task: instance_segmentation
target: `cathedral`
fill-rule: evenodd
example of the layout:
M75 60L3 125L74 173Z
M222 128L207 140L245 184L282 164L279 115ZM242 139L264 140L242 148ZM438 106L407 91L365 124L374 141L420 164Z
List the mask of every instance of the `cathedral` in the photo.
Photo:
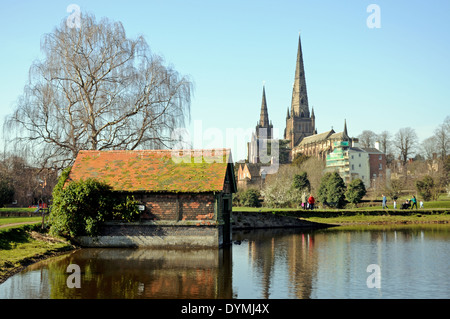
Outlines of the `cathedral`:
M309 108L305 74L302 51L301 40L299 35L294 82L292 93L291 106L287 109L286 122L284 133L285 146L289 149L288 161L292 161L296 155L303 154L310 156L316 156L324 160L327 154L331 152L334 148L334 142L353 140L348 136L346 122L344 125L344 130L337 133L333 130L319 134L317 134L314 110ZM273 126L269 119L265 88L263 87L260 115L260 119L257 123L255 131L252 135L251 140L248 144L248 163L263 165L280 159L272 157L270 147L273 140Z
M286 127L284 133L284 139L291 141L289 145L291 149L292 149L300 143L304 137L310 136L316 133L315 124L315 119L314 110L312 109L310 114L309 108L303 60L300 36L299 38L295 74L295 79L293 87L291 106L287 111L286 122Z

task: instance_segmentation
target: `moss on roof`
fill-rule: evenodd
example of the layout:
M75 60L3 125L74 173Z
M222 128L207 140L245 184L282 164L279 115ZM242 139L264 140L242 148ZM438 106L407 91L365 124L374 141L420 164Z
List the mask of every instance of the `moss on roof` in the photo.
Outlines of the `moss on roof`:
M108 184L118 191L141 191L164 192L206 192L223 190L228 163L232 163L230 149L220 149L212 152L208 150L186 150L182 151L162 150L116 151L88 151L84 150L79 152L69 176L69 180L78 180L90 178L95 178Z

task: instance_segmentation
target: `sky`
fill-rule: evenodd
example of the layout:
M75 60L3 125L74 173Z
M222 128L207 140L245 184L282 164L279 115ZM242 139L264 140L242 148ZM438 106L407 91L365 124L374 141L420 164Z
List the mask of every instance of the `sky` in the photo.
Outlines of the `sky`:
M318 133L332 129L342 131L346 119L349 135L356 137L364 130L371 130L377 133L387 130L393 135L402 127L413 127L421 141L432 135L434 130L450 113L450 0L417 1L346 0L338 1L262 0L216 1L212 0L118 1L24 1L0 0L0 120L12 113L27 81L29 68L34 60L42 58L40 46L43 35L51 32L72 13L67 11L69 5L75 4L84 12L93 13L99 21L103 17L122 22L129 38L144 36L153 53L160 55L181 74L190 77L194 84L190 122L187 126L194 148L231 147L234 161L245 159L247 154L247 142L259 119L263 84L265 85L269 117L275 128L275 137L282 138L285 126L286 111L291 102L299 33L301 37L309 106L314 108Z

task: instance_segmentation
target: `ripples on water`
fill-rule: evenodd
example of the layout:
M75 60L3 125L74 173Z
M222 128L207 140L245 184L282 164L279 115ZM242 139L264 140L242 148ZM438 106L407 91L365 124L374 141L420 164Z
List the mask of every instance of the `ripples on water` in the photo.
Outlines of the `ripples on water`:
M450 227L440 225L422 226L416 227L398 227L386 229L373 228L334 228L311 231L302 231L298 229L262 230L233 233L233 246L227 249L183 250L119 249L83 249L35 264L0 285L0 298L224 298L247 298L251 299L270 298L282 299L293 298L401 298L450 298ZM68 264L78 264L81 270L81 288L68 288L66 282L69 275L66 271ZM373 273L366 270L370 264L379 265L381 288L368 288L367 279Z

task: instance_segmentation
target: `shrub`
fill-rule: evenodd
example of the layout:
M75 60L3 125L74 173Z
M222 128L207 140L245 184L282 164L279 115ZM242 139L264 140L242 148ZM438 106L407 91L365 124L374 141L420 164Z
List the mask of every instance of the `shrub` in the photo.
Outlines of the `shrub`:
M131 220L139 213L134 198L129 197L123 198L113 193L111 187L105 183L92 179L71 182L66 184L66 182L70 169L63 172L53 192L53 203L50 216L50 233L67 237L71 237L83 235L93 236L97 235L100 224L106 220L113 219L118 219Z
M10 180L8 179L3 178L1 179L0 180L0 207L2 207L6 204L8 204L12 202L13 201L15 192Z
M430 176L426 176L421 180L416 181L416 187L419 193L423 198L426 201L433 200L437 200L439 196L440 190L438 183L435 183L432 177Z
M364 184L362 180L358 178L349 183L349 184L345 193L345 197L347 201L354 204L359 203L366 193L366 189Z
M345 201L345 195L346 188L345 184L343 180L337 172L328 172L322 177L317 196L321 202L333 207L340 208L344 205Z
M293 181L293 185L298 191L302 192L307 191L309 192L311 188L309 180L306 172L302 172L299 174L294 175Z
M260 205L259 199L260 195L259 191L255 189L249 189L240 194L240 203L242 206L249 207L259 207Z

